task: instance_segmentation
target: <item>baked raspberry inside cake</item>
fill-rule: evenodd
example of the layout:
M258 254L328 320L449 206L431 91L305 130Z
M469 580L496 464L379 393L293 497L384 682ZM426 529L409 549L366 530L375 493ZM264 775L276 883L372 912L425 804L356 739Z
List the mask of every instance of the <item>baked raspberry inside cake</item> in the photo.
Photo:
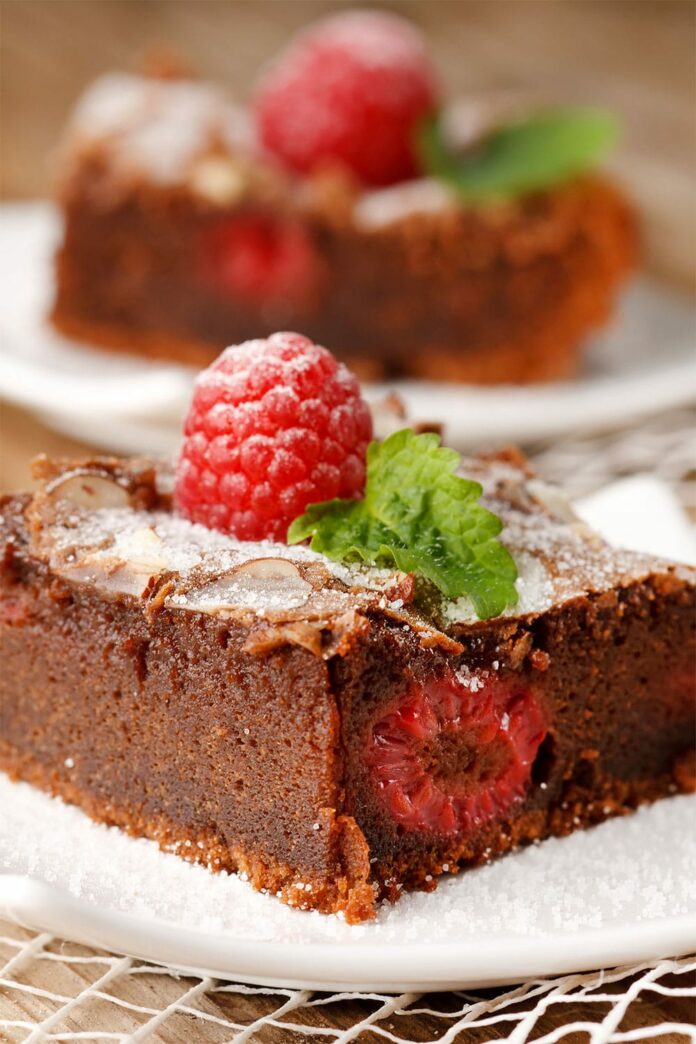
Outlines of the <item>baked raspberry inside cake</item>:
M516 455L462 460L462 472L482 482L485 504L505 523L501 539L518 563L518 604L481 620L468 597L421 596L413 575L397 569L338 562L301 544L245 541L189 521L172 511L170 474L146 462L105 460L39 464L40 491L4 499L2 510L1 624L3 665L0 710L0 767L81 807L89 814L217 870L243 871L253 884L300 908L343 913L351 923L372 917L380 898L396 899L405 889L434 887L436 875L485 861L518 845L575 830L694 784L686 763L693 737L693 570L610 548L585 528Z

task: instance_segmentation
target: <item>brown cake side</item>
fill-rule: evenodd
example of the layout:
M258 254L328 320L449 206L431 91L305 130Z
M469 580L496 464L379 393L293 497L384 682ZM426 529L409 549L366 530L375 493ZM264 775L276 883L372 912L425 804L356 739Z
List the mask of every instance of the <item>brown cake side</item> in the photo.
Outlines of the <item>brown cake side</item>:
M360 651L335 663L336 690L342 693L341 714L346 752L346 812L355 816L368 844L381 893L395 900L403 889L434 887L437 874L485 862L524 843L567 834L666 795L693 788L694 596L678 580L642 580L618 591L585 598L547 613L540 621L486 626L478 638L461 639L465 651L457 658L442 654L405 660L400 633L375 630ZM418 688L463 672L480 682L477 698L485 698L491 684L513 693L531 694L539 709L543 739L536 750L524 799L482 815L480 824L458 836L456 828L440 831L441 805L435 804L432 828L426 827L433 786L454 794L469 774L479 776L496 771L500 750L476 747L477 734L464 728L413 741L411 749L426 766L424 803L427 811L416 829L410 818L394 814L394 801L376 789L368 752L377 724L404 699L404 672ZM414 784L418 779L409 760L405 779ZM381 681L385 674L393 680L391 688ZM381 684L371 685L375 668Z
M518 613L476 623L465 604L441 606L427 618L415 604L408 576L338 568L310 552L276 545L243 545L171 517L149 471L104 464L50 472L46 494L6 500L3 510L2 626L3 694L0 704L0 768L83 807L95 819L118 825L214 869L242 870L254 884L301 908L343 912L351 922L370 917L380 896L396 899L403 889L433 886L437 873L489 859L523 842L566 833L694 784L686 765L693 735L693 573L660 563L610 551L550 505L547 492L511 463L467 463L485 479L488 502L503 513L523 579Z
M482 206L466 206L448 189L432 179L408 182L381 191L363 192L342 178L322 175L297 182L252 149L243 132L244 116L210 87L121 77L98 82L80 105L66 140L60 195L65 221L64 238L56 259L56 296L51 319L66 334L94 343L202 366L227 345L284 328L300 329L316 342L329 344L363 376L400 375L490 383L546 380L568 375L577 367L582 339L609 316L617 289L635 256L633 216L619 191L601 178L583 178L533 196ZM182 127L181 112L189 111L189 127Z

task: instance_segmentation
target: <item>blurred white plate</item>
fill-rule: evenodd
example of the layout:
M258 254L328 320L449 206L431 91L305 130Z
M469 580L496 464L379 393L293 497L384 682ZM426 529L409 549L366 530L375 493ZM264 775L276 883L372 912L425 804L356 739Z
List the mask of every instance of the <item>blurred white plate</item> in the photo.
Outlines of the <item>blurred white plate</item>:
M148 363L127 355L88 349L57 335L44 319L52 297L51 257L59 231L58 215L48 203L31 203L0 206L0 334L4 351L0 363L0 396L38 412L52 427L110 450L126 452L168 452L177 445L181 419L187 405L194 371L176 365ZM641 278L626 294L614 323L589 345L584 373L577 381L532 386L484 388L438 383L399 381L367 387L371 398L395 389L403 398L413 421L443 421L450 444L461 446L510 440L526 441L571 432L606 428L696 399L696 312L686 300Z
M393 906L383 906L375 922L350 928L337 917L297 911L255 891L236 875L216 874L160 851L155 844L91 822L82 812L25 785L12 783L0 772L0 911L24 924L82 942L204 974L273 986L389 991L436 990L526 981L536 977L595 969L691 952L696 945L696 797L679 796L563 839L553 839L462 875L443 878L434 894L409 894ZM631 541L636 548L694 560L694 534L668 487L648 475L619 483L576 505L579 513L605 535ZM642 524L636 529L630 514L639 503Z

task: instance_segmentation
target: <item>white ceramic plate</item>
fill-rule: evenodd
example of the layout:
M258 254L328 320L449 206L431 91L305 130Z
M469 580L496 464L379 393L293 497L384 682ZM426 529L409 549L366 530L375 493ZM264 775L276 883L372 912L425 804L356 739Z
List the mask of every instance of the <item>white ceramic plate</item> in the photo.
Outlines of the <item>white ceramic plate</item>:
M339 990L424 991L508 983L691 952L696 944L696 885L691 874L696 861L696 797L676 797L619 820L509 856L489 866L443 880L435 893L407 895L396 906L382 909L376 922L351 928L337 917L297 911L256 892L236 876L216 875L159 850L153 842L130 839L115 829L95 825L82 813L22 784L13 784L0 774L0 807L6 810L0 830L0 910L24 924L89 944L204 974L264 985Z
M25 924L94 945L205 974L273 986L390 991L446 989L508 983L686 953L696 948L696 797L676 797L561 840L553 839L468 873L443 879L435 893L407 895L393 907L385 906L374 923L349 928L340 918L291 910L272 897L259 894L237 876L214 874L161 851L154 844L93 823L81 812L0 774L0 910ZM621 520L631 519L640 504L640 527L628 524L633 546L658 553L668 547L674 556L694 561L694 536L667 487L649 477L626 480L577 506L582 516L601 531L621 536Z
M44 320L52 295L51 257L59 230L57 214L48 204L19 204L0 207L0 334L4 348L0 366L0 395L40 413L55 428L108 449L124 452L168 452L177 445L182 415L187 405L194 371L173 365L150 364L126 355L94 351L58 336ZM650 413L689 402L696 397L696 312L680 297L664 292L646 280L638 280L625 296L615 322L589 345L584 373L575 381L525 387L478 388L451 384L401 381L368 387L368 395L378 397L388 390L399 391L413 420L443 421L452 445L514 440L525 441L575 431L612 427Z

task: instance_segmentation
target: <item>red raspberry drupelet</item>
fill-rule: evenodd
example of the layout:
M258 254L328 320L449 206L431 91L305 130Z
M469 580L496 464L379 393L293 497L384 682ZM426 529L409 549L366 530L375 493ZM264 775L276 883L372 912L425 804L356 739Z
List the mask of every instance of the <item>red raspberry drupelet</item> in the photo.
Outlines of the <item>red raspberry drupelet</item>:
M413 138L419 121L436 109L438 94L435 77L422 36L406 21L386 12L352 11L339 14L302 33L269 69L256 94L255 109L262 144L292 169L305 174L338 162L369 185L388 185L417 175Z
M468 833L503 814L513 803L523 797L531 776L533 762L546 733L543 716L532 691L510 686L496 678L471 675L462 680L452 676L434 680L426 688L415 687L374 725L367 758L379 791L397 823L406 829L432 832L441 835Z
M188 519L231 534L242 540L286 540L288 525L311 504L336 497L359 497L364 490L366 449L372 434L371 413L361 395L357 379L324 348L295 333L276 333L266 340L256 340L226 349L214 363L198 377L184 428L184 438L176 474L175 497L178 510Z

